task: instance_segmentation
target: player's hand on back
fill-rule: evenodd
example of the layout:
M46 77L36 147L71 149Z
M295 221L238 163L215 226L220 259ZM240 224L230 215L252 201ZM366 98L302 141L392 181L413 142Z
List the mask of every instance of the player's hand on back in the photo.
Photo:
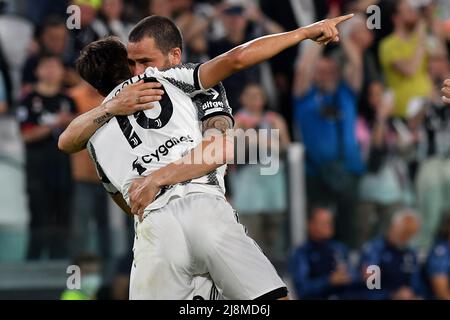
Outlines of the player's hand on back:
M339 32L337 28L338 24L350 19L353 17L353 14L349 14L347 15L341 16L333 18L327 19L322 20L315 23L302 28L304 30L306 38L310 39L318 43L323 44L327 44L331 42L339 42Z
M145 208L152 203L161 189L160 185L156 181L151 174L143 178L139 178L134 180L131 185L128 191L130 200L131 212L136 215L140 216L140 220L141 219Z
M159 88L161 88L161 84L157 82L150 82L144 83L144 80L139 82L126 86L117 96L106 103L106 108L107 112L113 115L130 115L138 111L150 109L154 108L153 102L160 101L164 91Z

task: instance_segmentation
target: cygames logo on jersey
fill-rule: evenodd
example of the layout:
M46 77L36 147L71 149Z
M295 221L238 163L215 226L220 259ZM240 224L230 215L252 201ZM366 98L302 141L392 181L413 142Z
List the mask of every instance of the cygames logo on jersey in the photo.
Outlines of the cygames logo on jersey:
M188 142L192 143L194 141L190 135L185 136L180 136L179 138L173 137L167 140L157 148L151 153L140 157L135 160L132 165L132 170L137 170L138 174L142 175L146 170L141 163L148 164L154 160L158 162L162 159L160 158L169 154L171 148L172 148L180 143L184 142Z

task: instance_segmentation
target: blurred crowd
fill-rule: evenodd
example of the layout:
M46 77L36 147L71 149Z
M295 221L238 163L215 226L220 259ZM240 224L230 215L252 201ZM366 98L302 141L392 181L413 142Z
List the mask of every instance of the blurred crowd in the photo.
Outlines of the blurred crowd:
M0 187L0 261L10 261L77 258L94 276L99 274L99 261L116 263L117 274L106 297L125 298L133 234L133 221L124 214L123 223L128 232L125 256L119 259L113 255L110 206L87 152L81 152L70 157L58 151L57 141L60 134L75 116L101 104L103 98L75 73L74 63L81 49L90 42L113 34L126 43L129 30L142 18L154 14L172 18L181 30L185 42L184 61L203 62L256 37L291 30L325 18L353 12L356 16L341 26L340 43L321 46L309 41L288 50L269 61L232 76L223 82L235 116L237 129L279 129L280 171L274 176L260 176L260 165L232 165L227 176L228 197L251 235L277 267L287 266L297 297L313 299L343 299L347 298L392 299L450 298L450 108L443 105L440 92L442 82L450 77L450 4L445 0L198 0L1 0L0 5ZM304 168L308 217L308 239L300 248L290 248L288 242L288 198L286 153L292 142L300 142L305 148ZM381 290L368 290L366 284L372 280L368 267L374 265L381 269ZM80 28L70 29L70 4L76 4L81 12ZM82 298L94 296L100 284L99 278L90 277L92 290ZM374 4L381 10L366 10ZM64 298L74 298L69 291Z

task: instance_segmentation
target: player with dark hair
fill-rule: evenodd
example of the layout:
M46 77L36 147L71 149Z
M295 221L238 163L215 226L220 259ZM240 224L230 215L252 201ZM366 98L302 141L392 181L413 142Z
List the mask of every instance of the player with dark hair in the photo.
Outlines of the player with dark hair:
M320 22L289 32L259 38L235 48L203 64L181 64L181 35L172 21L166 18L154 16L142 20L129 35L128 58L131 68L136 76L115 87L106 99L106 105L126 87L143 79L161 83L164 93L157 107L128 116L114 117L90 138L88 147L108 192L121 194L134 213L140 215L144 221L137 223L130 297L134 299L149 298L164 299L171 298L181 299L192 298L199 287L198 276L211 277L223 297L234 299L268 299L287 298L287 289L273 267L235 218L235 212L225 200L223 177L226 163L233 156L226 130L233 128L233 120L224 89L220 81L238 71L271 58L283 50L306 39L311 39L324 44L338 40L337 24L351 18L352 14ZM223 138L222 150L213 150L221 156L210 159L204 153L201 163L191 161L198 149L202 149ZM92 64L100 57L104 59L115 57L91 50L94 44L85 49L92 51L77 64ZM84 136L82 131L69 129L60 144L62 150L67 143L70 149L78 149L79 137L74 144L66 141L72 136ZM95 119L91 115L83 117L87 131L93 131ZM96 70L97 76L101 78L104 70ZM98 83L96 79L86 78L87 82ZM78 122L74 129L84 126Z
M132 77L133 76L128 65L122 62L127 61L127 52L126 48L117 37L109 37L104 39L94 42L84 48L76 62L76 68L81 77L93 86L101 95L106 96L113 90L116 85ZM112 55L115 59L109 59ZM99 72L101 72L101 76L99 76Z

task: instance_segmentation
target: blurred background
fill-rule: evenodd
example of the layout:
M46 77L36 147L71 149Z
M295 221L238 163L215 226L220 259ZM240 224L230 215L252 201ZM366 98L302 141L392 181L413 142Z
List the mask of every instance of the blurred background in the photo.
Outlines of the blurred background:
M227 197L239 214L240 219L289 285L291 297L302 299L450 299L450 107L442 106L440 90L443 80L450 78L450 3L446 0L222 0L32 0L0 0L0 299L127 299L129 270L132 263L133 221L112 203L100 185L93 164L85 151L68 157L57 150L57 137L76 115L87 111L101 103L102 97L79 78L74 69L74 62L83 46L108 35L118 36L126 44L128 32L140 18L155 14L172 18L181 30L185 42L184 61L203 62L255 37L291 30L325 18L353 12L356 16L341 26L340 44L323 47L308 41L286 51L270 61L234 75L223 82L239 128L280 129L280 170L273 176L260 175L261 165L230 165L227 177ZM79 264L82 274L82 290L66 290L67 266ZM381 288L369 290L365 282L373 282L367 266L377 265L381 273ZM66 10L72 4L78 5L81 13L80 29L71 29L71 13Z

